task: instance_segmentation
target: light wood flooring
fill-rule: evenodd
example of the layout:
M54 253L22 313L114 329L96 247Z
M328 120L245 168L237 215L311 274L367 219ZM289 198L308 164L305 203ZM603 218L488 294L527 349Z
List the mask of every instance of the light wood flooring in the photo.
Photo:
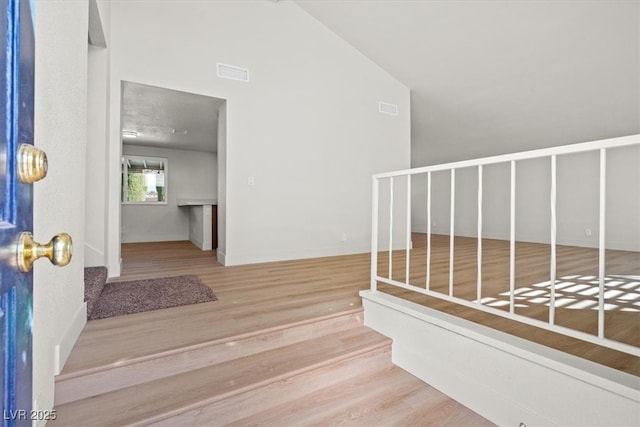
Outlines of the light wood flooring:
M59 378L58 386L66 387L65 396L56 396L59 419L51 425L256 425L436 425L493 425L487 420L399 368L392 366L388 339L365 328L344 328L350 317L361 324L362 310L358 291L368 286L368 254L361 255L227 267L217 264L214 252L201 251L187 241L123 245L123 273L118 281L196 273L218 295L218 301L92 321L84 329ZM218 359L210 352L200 357L199 348L217 340L231 358L233 349L279 341L285 346L234 359ZM249 391L250 385L272 377L313 364L315 360L333 360L329 367L268 385L266 404L264 390ZM363 340L388 346L363 358L337 361L335 351L352 357L349 348L361 346ZM183 366L166 376L151 373L163 360L155 361L159 353ZM235 393L230 403L220 399L228 390L242 388L247 382L246 403ZM171 419L149 418L149 409L174 413ZM194 358L206 358L206 364L191 367ZM123 378L120 372L128 366L129 378ZM200 398L198 409L183 411L194 404ZM81 385L67 387L63 383L77 381ZM176 383L182 383L180 395L175 393ZM323 384L315 391L308 388L314 384ZM201 402L208 395L213 396L211 402ZM283 336L280 328L287 325Z
M214 291L219 298L212 313L207 305L175 309L196 312L192 322L217 322L228 319L223 329L237 333L284 322L293 322L362 306L357 291L369 288L370 254L364 254L226 267L217 264L215 251L200 251L188 242L123 244L123 272L121 280L184 274L198 274ZM636 357L495 316L380 283L379 290L403 297L454 315L639 376L640 362ZM597 326L596 298L594 280L597 275L597 249L558 246L557 276L559 285L556 297L564 305L556 310L556 323L595 334ZM640 347L640 253L608 250L606 258L607 281L609 290L605 320L605 337ZM516 288L518 293L516 312L546 321L548 317L549 245L516 242ZM483 239L483 298L492 299L497 308L508 309L508 241ZM476 294L476 239L457 237L455 241L455 295L472 300ZM449 237L433 235L432 246L431 289L448 293ZM426 262L425 235L414 232L410 282L419 286L425 283ZM394 280L404 280L405 251L394 251ZM182 327L172 317L157 320L169 331L191 329L186 324ZM388 257L381 251L379 258L379 271L388 272ZM196 331L175 343L203 339ZM138 346L140 352L151 351L158 344L150 343ZM88 363L101 355L79 358L78 363ZM122 337L123 345L136 342L137 337ZM128 318L124 317L115 323L128 324ZM208 330L205 336L216 335L216 330ZM588 309L576 309L582 302ZM100 327L89 324L90 329Z
M310 319L347 312L360 317L361 302L358 292L369 287L370 255L365 254L225 267L217 263L215 251L203 252L188 242L123 244L123 273L118 281L196 273L218 295L218 301L88 322L65 366L62 376L73 377L74 372L91 373L106 365L124 365L129 360L141 360L156 354L177 352L182 348L231 337L249 336L256 331L269 331L285 324L301 324ZM379 289L482 324L639 376L640 363L635 357L432 298L381 284ZM607 273L611 290L623 290L609 294L606 327L607 336L636 345L639 341L638 286L639 255L633 252L609 251L607 255ZM592 300L591 287L597 266L592 249L559 247L558 278L567 283L563 292L572 298L557 314L558 322L588 331L594 328L594 310L575 310L570 304ZM545 320L545 283L548 279L548 246L518 242L516 272L519 295L517 312ZM504 295L508 282L508 242L484 240L483 297L490 298L499 306L508 298ZM455 238L455 295L475 299L476 257L476 239ZM413 396L415 387L424 387L446 413L449 421L456 419L463 424L487 424L484 419L425 385L412 382L403 383L409 376L393 371L394 386ZM446 291L448 280L448 236L433 236L431 288ZM425 283L424 236L416 234L413 238L415 248L412 252L411 284ZM405 251L395 251L393 279L403 280ZM363 410L361 404L353 404L363 412L347 412L353 420L366 424L377 413ZM316 397L326 406L342 400L349 390L337 391L333 401L325 395ZM377 390L366 385L367 378L359 378L360 386L353 385L354 394ZM416 405L398 398L384 405L403 407ZM381 271L388 271L387 258L382 252L378 263ZM283 414L292 409L289 402L279 407ZM296 402L307 409L300 413L309 416L308 402Z
M597 249L557 245L556 302L555 324L596 335L598 328L598 253ZM607 249L605 259L605 305L604 334L607 338L640 348L640 253ZM636 375L640 375L640 366L637 358L622 355L585 343L472 310L381 283L378 290L389 293L499 329ZM550 272L550 245L516 241L515 286L515 313L546 322L549 318ZM482 299L485 305L509 311L509 241L482 239ZM454 296L473 301L477 294L477 242L475 238L456 237L454 243ZM432 252L429 289L445 294L449 293L449 236L433 235L432 240ZM426 238L425 234L413 233L414 248L410 255L410 284L424 288L426 284ZM394 251L392 279L405 282L406 251ZM388 252L381 252L378 261L379 276L388 277Z
M231 267L224 267L217 262L215 251L202 251L189 242L174 242L125 244L122 248L123 270L119 281L187 274L197 274L216 294L218 301L130 315L88 322L65 366L65 371L89 370L115 360L132 359L227 337L240 335L361 307L358 292L367 281L366 256L315 259L302 262L294 261ZM104 342L114 343L105 347Z
M593 334L597 334L597 326L572 323L570 318L578 310L593 315L597 313L598 297L598 250L590 248L558 245L556 252L556 306L560 316L558 324L575 328ZM605 337L640 347L638 323L640 310L640 252L606 250L605 255L605 315L611 316L632 314L625 321L619 322L613 318L605 319ZM547 321L550 286L550 246L545 244L516 242L515 286L516 290L516 313ZM501 240L482 239L482 296L484 303L507 309L509 282L509 242ZM454 263L454 295L469 300L476 299L477 267L477 242L475 238L456 237ZM431 240L434 249L431 270L431 290L448 293L449 257L449 236L434 235ZM424 285L426 278L426 238L425 234L413 233L413 240L415 249L412 254L410 278L412 284ZM394 278L404 279L404 263L407 254L399 251L397 256L403 265L394 267ZM388 258L378 264L384 272L388 271ZM568 319L562 319L563 313ZM632 324L636 328L628 328Z

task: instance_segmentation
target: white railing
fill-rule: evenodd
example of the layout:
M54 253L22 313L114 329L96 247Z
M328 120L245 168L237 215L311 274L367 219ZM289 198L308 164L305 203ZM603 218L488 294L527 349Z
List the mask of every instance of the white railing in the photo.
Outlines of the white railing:
M605 259L606 211L607 150L635 145L640 146L640 135L630 136L510 154L377 174L373 176L372 211L371 289L377 292L378 282L391 285L493 314L640 357L640 348L605 337ZM557 220L557 156L595 151L599 153L599 178L598 299L597 334L592 334L556 324L556 316ZM516 313L515 267L516 263L516 169L519 161L549 157L551 171L549 195L550 215L549 240L550 244L549 305L548 322ZM483 166L505 163L510 164L509 255L509 311L502 310L483 303L482 294L483 180ZM477 199L477 279L476 300L469 300L454 296L454 258L456 169L476 167L478 180ZM431 287L432 227L432 172L450 172L449 267L448 293L434 291ZM410 254L412 250L411 208L412 194L411 188L412 176L426 174L427 187L426 202L426 279L424 285L418 286L410 283ZM394 207L397 203L394 199L394 181L395 177L406 177L406 247L400 251L406 252L405 281L394 280L392 275L394 251ZM388 232L388 248L379 248L380 230L387 232L386 224L380 224L380 182L389 181ZM388 251L388 266L387 277L378 271L378 256L380 250ZM639 187L631 191L640 192Z

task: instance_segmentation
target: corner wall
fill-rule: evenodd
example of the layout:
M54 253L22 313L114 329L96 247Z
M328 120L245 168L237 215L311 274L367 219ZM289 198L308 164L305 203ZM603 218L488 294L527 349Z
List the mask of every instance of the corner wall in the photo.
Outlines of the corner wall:
M109 111L108 106L110 77L110 2L103 0L91 0L89 6L94 15L96 31L102 30L100 41L106 41L106 47L88 45L87 93L86 180L86 202L85 245L84 250L86 267L99 266L106 266L106 226L107 210L106 201L107 179L107 159Z
M226 251L226 199L227 177L227 169L226 165L227 159L226 153L227 149L227 103L226 101L219 107L218 122L218 150L217 154L218 158L218 204L217 208L218 226L218 247L216 253L218 262L226 266L226 261L225 257Z
M370 242L371 173L409 167L410 158L410 110L408 89L326 28L292 2L202 2L133 1L112 3L111 114L109 217L110 240L121 227L117 211L118 189L113 187L118 175L119 143L120 81L127 80L226 99L226 191L220 213L226 229L221 237L226 265L343 254L368 251ZM250 68L250 83L215 77L217 62ZM109 243L110 272L119 266L119 244L111 239ZM391 116L378 113L378 101L398 104L399 116ZM249 177L254 177L255 185L248 185Z
M64 231L72 236L75 249L71 263L63 268L54 267L44 259L34 264L33 372L34 410L47 410L53 408L54 394L54 376L62 367L86 320L86 310L83 291L85 199L85 183L87 99L87 59L88 3L84 1L63 2L39 1L35 3L36 26L35 101L35 145L48 154L48 177L34 185L34 237L41 242L46 242L56 233Z

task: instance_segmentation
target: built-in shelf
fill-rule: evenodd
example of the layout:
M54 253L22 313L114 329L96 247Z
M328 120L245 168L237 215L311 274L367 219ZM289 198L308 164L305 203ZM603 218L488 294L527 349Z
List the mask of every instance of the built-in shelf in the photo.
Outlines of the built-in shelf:
M213 205L217 205L217 199L177 199L177 202L178 206L194 206Z

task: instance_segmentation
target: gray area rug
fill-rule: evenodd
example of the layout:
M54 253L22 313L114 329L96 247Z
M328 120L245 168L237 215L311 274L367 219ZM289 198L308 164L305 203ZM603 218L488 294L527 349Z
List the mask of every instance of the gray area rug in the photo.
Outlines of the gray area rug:
M104 287L88 318L93 320L141 312L179 306L213 301L218 300L213 291L201 281L199 277L195 275L180 276L122 282L107 283Z

